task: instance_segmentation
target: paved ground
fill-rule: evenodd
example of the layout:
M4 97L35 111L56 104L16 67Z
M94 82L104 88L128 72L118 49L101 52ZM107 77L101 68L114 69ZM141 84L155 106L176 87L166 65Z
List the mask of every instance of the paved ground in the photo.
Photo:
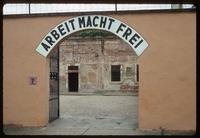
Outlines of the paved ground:
M131 120L135 120L131 122L136 122L133 124L137 124L138 96L61 96L60 99L60 104L61 108L60 109L60 113L61 117L69 116L78 117L100 118L110 118L114 117L130 119ZM137 126L133 127L136 128Z
M170 132L171 133L166 132L156 131L144 131L138 130L137 112L138 108L137 109L138 103L138 96L71 96L68 95L60 97L60 108L61 106L60 115L60 119L56 120L51 123L46 127L42 128L26 128L4 127L5 134L12 135L159 135L164 134L168 135L173 134L192 134L190 133L180 133L174 132L176 133Z

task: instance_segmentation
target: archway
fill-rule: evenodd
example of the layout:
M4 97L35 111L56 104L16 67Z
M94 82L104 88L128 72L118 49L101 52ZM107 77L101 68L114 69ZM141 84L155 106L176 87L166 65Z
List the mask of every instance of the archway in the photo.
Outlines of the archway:
M55 119L59 118L59 81L58 77L59 75L58 70L54 67L58 66L58 62L59 62L58 58L59 52L55 52L58 44L62 40L69 35L73 34L73 33L86 30L91 29L101 30L109 32L115 35L120 38L130 46L136 54L137 56L141 55L143 51L147 48L148 45L146 41L133 29L124 23L116 19L106 16L93 15L89 16L81 16L70 19L59 24L46 35L39 45L36 50L38 52L45 57L51 57L50 58L50 66L52 65L51 62L55 64L50 69L50 77L52 81L50 79L50 97L49 102L50 102L49 106L50 112L49 110L50 116L49 121L55 120ZM50 56L50 53L55 53L54 54ZM53 85L52 87L51 85L51 81ZM53 52L53 48L55 51Z
M52 123L62 120L67 122L70 121L71 125L76 124L84 124L84 127L89 127L89 125L96 128L110 129L109 125L115 128L120 127L123 129L127 128L136 129L138 126L138 80L136 79L137 65L138 65L137 56L133 50L122 40L110 33L97 30L88 30L86 31L82 31L74 34L69 37L63 39L62 42L58 44L59 50L59 92L60 104L58 105L60 110L60 119ZM78 86L74 88L70 86L70 81L72 81L78 77ZM56 48L50 53L49 57L51 61L56 59L51 57L56 54ZM56 110L52 110L50 104L50 113ZM51 99L49 103L53 103Z

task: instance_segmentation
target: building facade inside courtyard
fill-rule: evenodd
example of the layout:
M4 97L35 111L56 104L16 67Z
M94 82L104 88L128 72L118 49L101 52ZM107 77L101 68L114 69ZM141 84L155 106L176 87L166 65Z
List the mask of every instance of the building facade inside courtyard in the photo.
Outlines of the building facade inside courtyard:
M83 32L65 39L59 44L60 76L60 94L70 94L70 92L87 93L89 92L94 93L99 93L108 91L111 92L127 92L138 93L138 80L137 69L139 69L139 66L137 62L137 55L133 52L131 47L127 45L124 41L110 33L96 30L91 30L89 31L83 31ZM90 36L87 34L94 34L94 36Z

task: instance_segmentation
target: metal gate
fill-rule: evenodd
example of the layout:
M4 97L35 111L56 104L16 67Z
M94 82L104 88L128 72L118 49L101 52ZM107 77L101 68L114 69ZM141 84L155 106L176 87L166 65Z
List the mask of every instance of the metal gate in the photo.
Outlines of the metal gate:
M59 48L54 49L51 53L50 58L50 87L49 104L49 122L50 122L54 120L59 118Z

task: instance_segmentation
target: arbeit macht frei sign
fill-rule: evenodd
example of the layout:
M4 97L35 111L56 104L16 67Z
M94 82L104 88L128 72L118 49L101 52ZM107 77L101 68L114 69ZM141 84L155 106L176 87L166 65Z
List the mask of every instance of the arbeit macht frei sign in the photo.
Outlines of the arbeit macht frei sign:
M114 18L106 16L100 15L87 15L83 16L79 16L62 22L52 29L43 39L40 43L36 50L38 52L46 58L55 45L65 37L71 34L82 30L91 29L97 29L107 31L112 33L124 40L124 41L128 43L129 47L130 45L139 57L148 46L147 42L146 42L143 37L132 28L126 24Z

